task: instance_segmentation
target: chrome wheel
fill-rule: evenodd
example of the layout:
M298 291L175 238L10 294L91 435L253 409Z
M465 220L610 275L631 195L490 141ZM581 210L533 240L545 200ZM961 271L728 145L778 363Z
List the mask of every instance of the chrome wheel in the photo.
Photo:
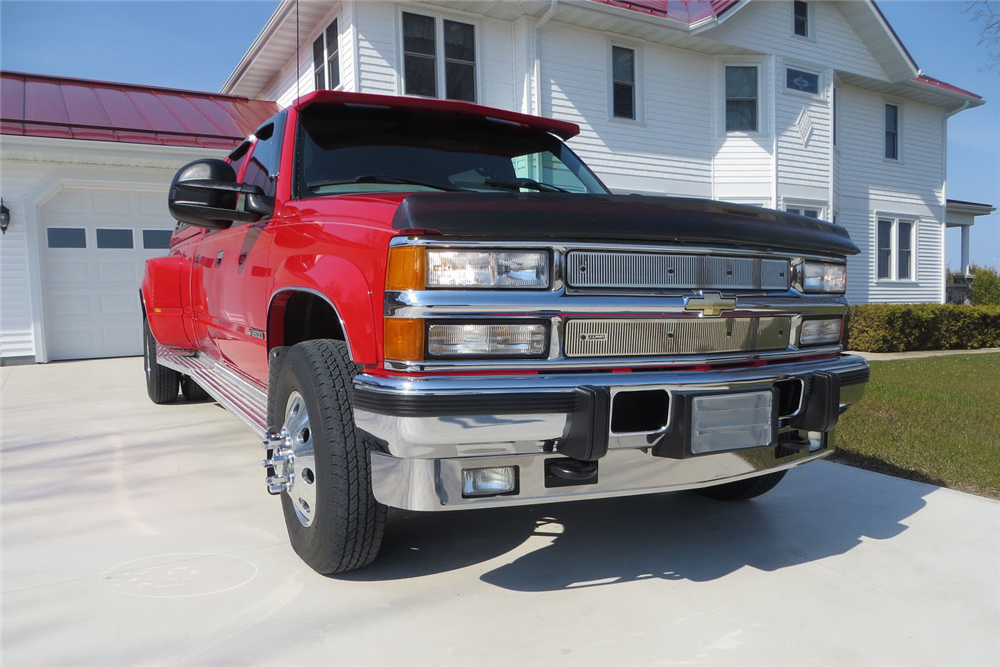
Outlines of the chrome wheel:
M312 431L308 412L304 398L299 392L293 391L289 396L286 406L284 423L282 429L293 452L294 471L290 471L286 492L292 501L298 519L303 526L308 527L313 523L316 510L316 493L315 456Z

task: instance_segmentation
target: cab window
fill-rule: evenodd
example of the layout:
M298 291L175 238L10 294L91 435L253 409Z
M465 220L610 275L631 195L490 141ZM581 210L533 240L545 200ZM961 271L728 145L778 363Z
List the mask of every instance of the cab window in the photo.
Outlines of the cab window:
M256 140L250 153L245 172L242 179L243 183L256 185L262 188L265 194L271 198L275 195L281 152L281 143L284 115L280 115L260 128L255 133Z

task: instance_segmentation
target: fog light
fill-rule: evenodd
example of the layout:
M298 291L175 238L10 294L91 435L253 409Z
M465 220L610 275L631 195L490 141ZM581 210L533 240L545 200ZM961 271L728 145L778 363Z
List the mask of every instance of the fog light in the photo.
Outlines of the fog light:
M490 496L507 494L516 492L517 486L517 466L509 466L507 467L494 467L463 470L463 497Z

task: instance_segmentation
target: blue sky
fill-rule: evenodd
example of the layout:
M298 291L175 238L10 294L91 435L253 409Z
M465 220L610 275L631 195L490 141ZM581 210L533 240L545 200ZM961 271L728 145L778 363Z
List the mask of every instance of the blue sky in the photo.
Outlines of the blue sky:
M0 4L0 66L4 69L193 89L218 90L277 5L276 0L207 2L60 2L3 0ZM958 114L949 121L948 197L1000 205L1000 71L987 72L978 70L988 60L986 47L977 45L980 27L972 23L963 0L941 1L882 0L880 6L924 73L980 94L988 100L988 105ZM1000 212L979 219L972 233L972 260L982 264L1000 266ZM957 268L959 261L958 229L947 234L949 267ZM1000 3L993 4L1000 13Z

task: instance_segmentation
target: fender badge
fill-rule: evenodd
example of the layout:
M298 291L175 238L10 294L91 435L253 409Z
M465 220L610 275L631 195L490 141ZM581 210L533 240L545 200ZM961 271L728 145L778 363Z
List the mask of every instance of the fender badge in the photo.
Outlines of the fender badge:
M711 292L709 293L703 293L698 297L688 297L685 302L685 310L694 311L701 311L702 316L719 316L722 312L736 308L736 298L723 298L719 292Z
M253 338L263 340L265 339L265 335L264 331L257 329L249 328L249 335Z

